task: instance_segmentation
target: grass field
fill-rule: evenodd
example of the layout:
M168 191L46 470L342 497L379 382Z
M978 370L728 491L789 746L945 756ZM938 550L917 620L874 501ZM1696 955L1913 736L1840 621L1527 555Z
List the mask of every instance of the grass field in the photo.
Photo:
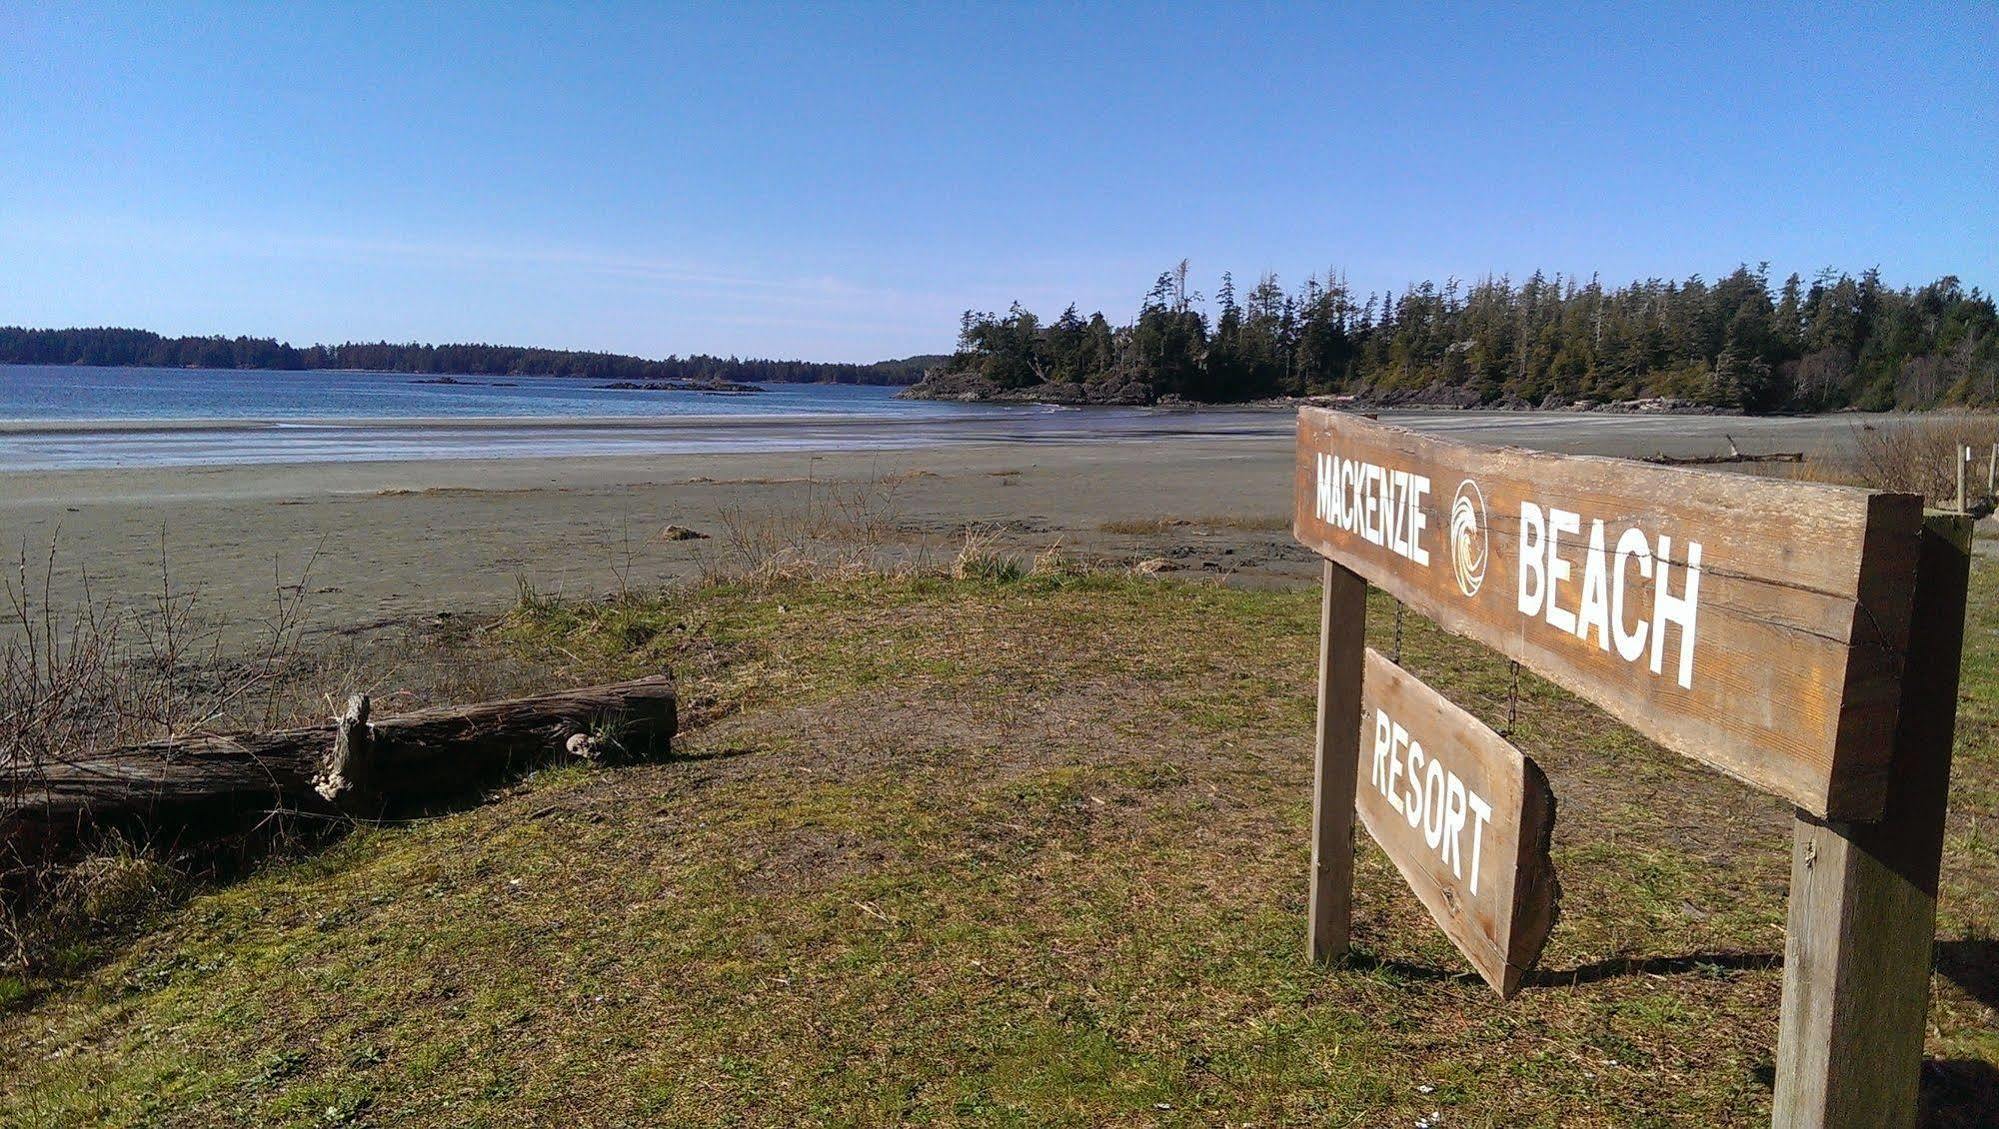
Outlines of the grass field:
M1768 1120L1791 822L1784 806L1664 752L1532 676L1521 677L1513 739L1547 769L1560 803L1555 843L1564 907L1534 985L1506 1004L1471 975L1371 843L1360 849L1356 958L1332 969L1302 961L1316 594L1004 568L967 576L708 587L592 605L528 602L475 646L574 682L672 668L682 679L686 732L672 761L616 770L548 769L458 813L353 832L318 853L190 892L128 937L99 940L52 980L0 982L0 1124L99 1125L1160 1124L1219 1125L1754 1124ZM1999 1097L1999 568L1976 569L1925 1081L1937 1125L1975 1125ZM1490 723L1507 723L1509 666L1410 617L1400 631L1404 664ZM1398 637L1391 604L1376 602L1370 632L1385 651Z

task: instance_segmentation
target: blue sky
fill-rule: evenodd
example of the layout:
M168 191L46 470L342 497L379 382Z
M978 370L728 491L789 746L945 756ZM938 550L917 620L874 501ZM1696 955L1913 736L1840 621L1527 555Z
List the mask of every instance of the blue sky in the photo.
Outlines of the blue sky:
M1362 290L1491 273L1600 272L1608 280L1723 272L1762 259L1783 273L1878 265L1896 285L1951 274L1991 290L1999 277L1999 4L1798 7L1451 6L604 5L580 12L512 5L110 7L89 11L10 5L0 12L0 324L106 324L316 340L479 340L642 353L707 352L859 361L949 348L961 309L1003 307L1016 298L1051 315L1070 300L1126 318L1158 272L1185 256L1202 290L1274 270L1286 284L1337 269Z

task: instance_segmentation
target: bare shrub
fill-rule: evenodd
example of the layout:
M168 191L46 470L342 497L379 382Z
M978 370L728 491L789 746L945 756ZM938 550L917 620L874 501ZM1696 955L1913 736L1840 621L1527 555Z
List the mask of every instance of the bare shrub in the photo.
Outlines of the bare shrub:
M1795 363L1794 383L1799 399L1808 404L1823 405L1838 403L1851 381L1854 367L1852 359L1845 349L1834 348L1807 353Z
M39 576L34 575L25 544L19 552L13 576L0 577L0 592L6 600L9 636L0 650L0 787L6 788L0 806L38 776L43 765L116 729L115 704L123 697L116 674L121 619L91 597L88 576L82 579L84 595L73 613L57 608L54 593L58 551L53 541Z
M159 587L126 617L131 645L118 657L113 684L120 690L115 716L130 737L168 739L225 728L267 728L279 721L287 678L300 663L306 621L304 596L320 552L316 547L293 580L286 580L279 562L273 559L271 605L265 617L246 626L253 641L246 650L234 644L228 614L209 609L200 590L175 583L165 529L160 536Z
M1986 474L1993 445L1999 441L1999 419L1962 416L1938 416L1861 425L1854 428L1851 466L1855 479L1875 489L1921 494L1933 504L1950 505L1956 501L1958 467L1963 447L1972 448L1972 464L1965 468L1968 502L1988 496Z
M905 533L904 507L898 494L910 475L874 475L855 483L808 483L804 502L753 513L735 505L720 511L720 560L702 562L702 577L711 582L765 582L904 571L925 567L931 546Z
M24 543L8 575L0 575L0 824L5 825L13 805L33 803L50 766L81 759L110 744L147 739L176 739L224 729L268 728L312 708L300 695L307 586L317 550L291 582L274 561L272 608L262 620L242 625L252 642L243 647L244 630L205 606L200 593L175 582L165 531L161 532L159 587L134 601L116 602L95 593L86 568L74 572L78 597L66 605L55 594L67 578L57 534L44 554L31 557ZM65 938L93 922L100 926L130 916L128 903L146 902L169 885L170 861L119 838L93 845L84 859L59 868L40 858L0 857L0 937L13 949L0 963L31 967L38 949L61 949Z

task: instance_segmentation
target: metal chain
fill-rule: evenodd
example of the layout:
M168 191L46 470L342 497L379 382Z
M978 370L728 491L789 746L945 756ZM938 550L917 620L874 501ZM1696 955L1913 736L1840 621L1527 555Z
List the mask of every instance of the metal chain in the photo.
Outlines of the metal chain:
M1517 720L1520 663L1516 660L1510 662L1511 671L1507 710L1507 722L1503 735L1511 737Z

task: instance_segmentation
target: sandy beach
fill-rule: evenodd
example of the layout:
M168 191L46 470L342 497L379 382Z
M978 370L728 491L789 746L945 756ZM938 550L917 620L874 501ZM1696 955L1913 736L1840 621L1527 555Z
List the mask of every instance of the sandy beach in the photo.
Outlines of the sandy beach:
M0 475L0 544L38 559L58 544L57 600L77 600L84 571L97 598L142 599L160 589L162 537L174 587L198 593L204 609L248 628L271 607L274 585L295 582L308 562L307 611L315 630L347 633L502 607L525 581L540 591L580 595L665 583L742 564L742 536L780 537L865 512L866 521L903 553L945 553L970 528L988 532L1008 549L1032 553L1056 545L1085 557L1164 561L1163 569L1256 584L1297 582L1315 576L1316 560L1292 543L1287 527L1292 450L1288 413L1269 412L1264 423L1204 435L1196 425L1142 438L991 440L974 431L915 434L909 447L881 452L849 449L8 472ZM1756 419L1556 414L1421 412L1391 417L1412 426L1482 441L1599 454L1710 453L1724 448L1729 434L1749 450L1827 450L1845 442L1855 424L1850 417ZM688 541L661 538L669 524L709 535Z

